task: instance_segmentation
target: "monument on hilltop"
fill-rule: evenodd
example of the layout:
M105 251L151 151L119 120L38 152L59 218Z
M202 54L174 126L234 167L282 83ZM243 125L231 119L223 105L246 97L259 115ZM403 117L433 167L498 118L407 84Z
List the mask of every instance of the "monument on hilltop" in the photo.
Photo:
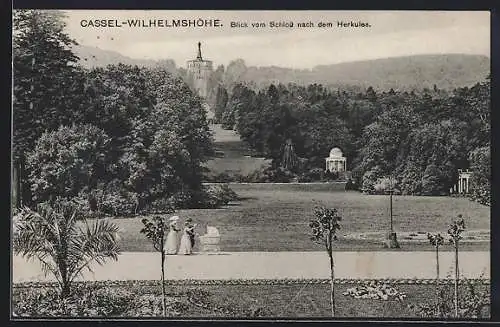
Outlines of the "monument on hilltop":
M209 80L211 75L213 71L213 65L212 61L208 60L204 60L202 56L201 46L201 42L198 42L198 48L197 55L196 59L187 61L187 76L197 94L204 99L206 99L209 93Z

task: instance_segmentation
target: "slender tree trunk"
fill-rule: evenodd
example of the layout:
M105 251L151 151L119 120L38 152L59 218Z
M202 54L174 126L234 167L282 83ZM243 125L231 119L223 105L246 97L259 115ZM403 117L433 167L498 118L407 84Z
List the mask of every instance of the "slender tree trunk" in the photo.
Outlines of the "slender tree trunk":
M330 277L331 291L330 295L331 301L331 311L332 317L335 317L335 294L334 277L335 279L334 270L334 264L332 251L330 248L329 252L330 266Z
M68 224L66 220L60 227L60 233L61 241L59 251L60 251L56 258L61 276L62 285L61 296L63 298L67 298L70 294L70 283L71 285L70 275L68 272L68 236Z
M167 316L166 315L166 301L165 282L165 266L164 268L165 262L165 252L162 247L161 256L161 274L162 294L162 309L163 317Z
M71 290L69 281L65 280L63 280L61 294L61 298L64 298L62 299L69 297Z
M64 314L65 313L67 312L66 301L63 301L66 299L70 296L71 290L71 283L68 277L67 272L66 266L63 260L58 264L59 266L59 271L61 275L61 280L60 284L61 288L60 299L62 300L61 303Z
M66 299L70 296L71 290L70 283L68 280L64 279L62 279L61 287L61 291L60 298L62 301L60 301L60 303L62 307L62 309L65 315L69 312L67 312L67 307L65 299Z
M20 207L22 207L24 203L23 199L24 195L24 169L24 154L21 154L20 158L18 176L17 175L18 181L18 202Z
M440 280L439 267L439 247L437 244L436 249L436 300L438 313L438 317L440 317L441 313L439 299L440 290L439 289Z
M19 180L18 175L19 165L17 161L15 161L12 166L12 175L11 184L12 182L11 190L12 194L11 198L12 204L11 209L14 209L19 207Z
M454 293L454 299L455 313L455 317L458 318L458 291L459 273L459 260L458 255L459 251L458 244L458 240L455 240L455 274Z

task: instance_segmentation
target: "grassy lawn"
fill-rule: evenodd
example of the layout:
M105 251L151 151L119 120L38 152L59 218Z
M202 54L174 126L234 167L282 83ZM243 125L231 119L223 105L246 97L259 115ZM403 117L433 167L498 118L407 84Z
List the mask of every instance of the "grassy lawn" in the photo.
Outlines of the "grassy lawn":
M336 246L340 250L380 250L384 239L384 232L389 229L389 200L387 196L377 196L365 195L355 192L344 192L342 184L305 185L249 184L232 184L231 187L240 195L241 200L223 208L212 210L183 210L178 213L183 219L190 217L200 225L199 233L203 234L206 225L216 226L221 232L221 247L223 251L306 251L323 250L310 241L308 224L314 205L319 204L339 208L343 217L341 234ZM408 233L419 234L438 231L445 234L451 219L461 214L465 217L467 229L477 231L482 230L488 232L490 228L490 208L462 198L394 196L393 205L394 229L400 233L399 240L402 245L401 250L432 250L427 244L409 241ZM250 151L235 132L224 130L218 125L211 126L214 133L216 147L221 156L208 162L207 166L213 175L221 172L247 174L266 163L263 159L250 157ZM117 222L123 230L123 250L128 251L148 251L150 248L146 241L138 232L142 226L139 219L122 219ZM465 240L463 250L489 250L489 243ZM380 236L352 238L353 233L376 233Z
M177 213L183 219L190 217L199 224L198 233L205 234L205 225L216 226L221 234L221 251L317 251L323 249L310 240L308 223L315 203L340 208L343 217L341 234L336 246L340 250L382 250L383 239L351 239L343 236L352 233L386 231L389 226L389 208L388 197L324 189L328 187L336 188L336 185L293 185L230 184L242 199L221 209L204 209L182 210ZM464 216L468 230L488 230L490 223L490 208L462 198L436 197L393 196L394 229L398 232L430 232L439 231L445 234L450 220L460 213ZM120 227L122 239L121 246L124 251L151 251L151 246L139 231L142 227L141 217L114 219ZM406 243L400 238L402 246L400 250L432 250L426 243ZM489 242L464 242L463 250L489 250Z
M275 317L298 318L327 317L331 316L330 305L330 285L293 285L287 286L281 285L277 286L263 285L254 286L250 285L241 286L211 287L207 286L203 287L210 293L209 301L220 306L225 305L240 307L258 307L266 309L264 316ZM435 293L435 286L425 285L398 285L394 287L399 291L406 294L407 298L401 302L394 300L387 301L368 299L356 299L350 296L345 296L341 293L356 285L336 285L335 297L337 312L337 317L356 317L415 318L419 316L407 308L409 304L421 304L428 303Z
M209 175L217 175L224 172L230 174L236 174L247 175L260 168L268 165L269 161L262 158L251 157L251 150L243 143L235 132L222 129L219 125L214 125L210 127L214 133L215 141L215 147L219 154L217 157L209 161L205 165L210 171Z
M313 318L330 317L330 284L295 284L293 285L205 285L197 286L183 285L167 286L167 295L170 302L174 300L178 303L176 317L183 318L218 317L233 318L252 317L252 312L260 311L257 317L282 318ZM415 311L408 308L409 305L426 304L434 300L435 290L434 285L391 285L407 296L404 300L355 299L357 298L341 294L349 288L357 285L351 284L336 285L335 296L337 312L337 317L366 318L382 317L387 318L420 318ZM128 286L112 286L113 288L131 292L137 296L149 296L159 298L161 294L160 287L154 286L132 285ZM20 289L14 289L13 297L14 309L19 298ZM481 290L490 286L483 285L476 286L476 290ZM483 313L485 318L489 318L489 311L487 307ZM450 293L454 285L449 284L445 286ZM141 314L119 314L123 316L141 316ZM462 293L465 286L460 286Z

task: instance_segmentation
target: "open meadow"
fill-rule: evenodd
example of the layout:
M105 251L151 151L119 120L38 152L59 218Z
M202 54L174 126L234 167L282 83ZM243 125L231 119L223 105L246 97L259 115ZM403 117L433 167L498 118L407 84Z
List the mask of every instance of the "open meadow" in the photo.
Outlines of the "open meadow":
M211 125L210 127L214 136L215 146L217 153L216 157L208 161L205 166L210 172L208 175L214 176L223 173L234 175L234 174L247 175L255 171L268 166L270 161L263 158L252 157L252 151L241 141L239 136L235 131L222 129L219 125Z
M239 195L240 199L220 209L194 209L177 211L182 221L190 216L198 225L198 234L204 234L206 225L217 227L221 234L221 250L230 252L247 251L320 251L324 249L310 241L309 235L310 229L308 225L315 205L322 205L339 208L342 218L339 239L336 243L337 249L345 251L354 250L366 251L375 250L384 250L382 246L384 234L389 228L389 196L367 195L352 191L343 191L340 184L230 184L231 188ZM490 222L490 208L464 198L452 197L393 196L393 211L394 229L398 233L402 251L413 250L433 250L427 242L413 242L405 239L403 235L424 235L428 232L440 232L445 236L449 223L459 214L463 214L468 232L463 241L463 250L489 250L489 240L479 241L474 233L489 234ZM123 251L152 251L151 245L139 231L142 227L141 217L114 219L121 229L121 247ZM449 251L448 246L444 246L442 251ZM368 236L363 238L359 234Z

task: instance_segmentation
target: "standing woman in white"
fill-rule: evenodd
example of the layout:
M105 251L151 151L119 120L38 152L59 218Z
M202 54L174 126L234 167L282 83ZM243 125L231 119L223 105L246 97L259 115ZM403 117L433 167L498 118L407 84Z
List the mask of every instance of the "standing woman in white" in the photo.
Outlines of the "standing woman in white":
M177 254L178 244L178 239L177 235L180 230L177 225L179 218L178 216L174 216L169 219L169 229L170 229L166 239L165 246L165 253L168 255L173 255Z
M194 244L194 237L196 224L193 224L191 218L187 218L184 227L183 235L182 235L179 248L179 254L185 255L189 255L193 253L192 252Z

